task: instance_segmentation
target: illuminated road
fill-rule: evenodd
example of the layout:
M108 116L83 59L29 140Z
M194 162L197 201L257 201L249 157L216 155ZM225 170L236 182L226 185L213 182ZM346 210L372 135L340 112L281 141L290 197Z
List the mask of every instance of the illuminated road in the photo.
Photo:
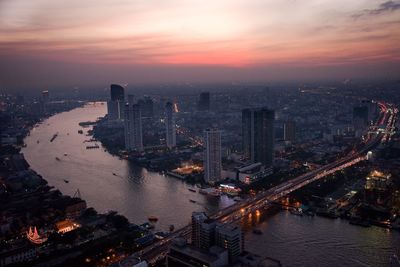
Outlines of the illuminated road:
M261 208L266 208L270 206L272 202L277 200L288 194L322 178L356 164L361 161L366 160L366 156L367 152L390 139L398 111L397 109L389 105L379 102L381 113L376 124L370 128L378 129L374 134L370 134L365 138L363 146L356 151L353 151L346 156L326 165L320 167L314 170L292 179L258 194L254 197L237 203L218 212L209 217L224 222L233 222L239 220L244 216ZM171 240L179 236L189 238L190 236L190 225L188 225L171 234L171 235L161 241L155 243L132 255L132 257L139 257L147 261L150 265L165 257L168 250L168 246Z

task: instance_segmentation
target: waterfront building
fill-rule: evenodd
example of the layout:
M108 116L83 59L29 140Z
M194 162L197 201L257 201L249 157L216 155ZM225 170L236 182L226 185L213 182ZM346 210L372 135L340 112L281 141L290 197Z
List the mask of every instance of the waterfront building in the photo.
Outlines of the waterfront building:
M255 163L251 163L243 165L244 164L230 166L226 166L226 168L222 170L222 179L232 179L240 181L246 184L250 184L259 180L265 178L273 173L273 169L272 166L267 167L259 162Z
M62 234L76 230L76 229L81 227L81 225L74 221L68 220L64 220L56 223L55 228L56 226L56 231L61 234Z
M124 132L125 138L125 149L130 150L143 151L143 136L142 129L141 112L140 108L138 104L133 104L127 103L125 106Z
M122 120L124 117L124 109L125 105L124 100L125 99L124 94L124 89L122 86L115 84L111 84L110 88L110 92L111 98L107 103L108 117L111 120Z
M200 225L200 231L199 242L198 247L202 249L209 249L213 246L215 245L215 230L217 223L215 220L211 219L205 219Z
M243 151L244 157L254 163L259 162L267 166L273 165L274 153L274 119L275 115L274 111L266 108L258 108L256 109L246 109L242 110L242 125Z
M31 244L21 247L17 248L3 252L0 252L0 266L5 266L17 264L20 266L24 266L20 264L24 264L28 265L30 261L36 259L39 251L40 246L30 245Z
M205 148L204 155L204 176L205 182L212 184L220 180L221 178L222 165L221 152L221 131L214 129L206 129L204 132L204 144Z
M192 245L193 245L197 247L201 247L200 243L201 227L202 223L209 218L208 217L204 212L194 212L192 213L191 222L191 233Z
M172 148L176 146L176 128L174 111L174 107L172 103L167 101L165 109L166 115L165 119L166 131L166 144L168 148Z
M238 225L230 224L221 224L221 223L216 226L215 231L215 239L216 245L225 249L228 250L229 260L231 262L235 261L240 254L244 251L244 238L243 233L241 229Z
M210 109L210 93L208 92L202 92L199 97L198 108L199 111L209 111Z
M166 263L167 267L193 267L197 266L218 267L225 267L229 266L228 257L228 251L220 247L214 246L208 250L204 250L196 247L192 245L187 244L185 239L178 238L173 240L166 258Z
M391 175L375 170L370 173L366 178L364 189L365 195L365 199L368 203L375 204L382 204L390 197L391 183Z

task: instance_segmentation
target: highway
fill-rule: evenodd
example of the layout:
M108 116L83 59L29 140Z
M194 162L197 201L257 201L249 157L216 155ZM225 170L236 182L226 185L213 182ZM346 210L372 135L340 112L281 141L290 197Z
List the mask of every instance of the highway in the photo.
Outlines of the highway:
M363 143L357 150L354 150L344 157L340 158L335 161L292 179L258 194L252 198L244 200L222 210L215 214L209 217L222 222L228 223L236 221L244 216L261 208L268 208L272 202L277 200L290 193L311 183L336 172L342 170L367 159L366 153L390 139L395 123L398 110L390 105L379 102L380 110L380 115L376 123L371 128L379 129L373 134L368 134ZM176 231L166 238L151 245L132 255L131 257L140 258L147 261L150 265L165 257L170 241L177 237L182 237L189 238L192 226L188 225Z

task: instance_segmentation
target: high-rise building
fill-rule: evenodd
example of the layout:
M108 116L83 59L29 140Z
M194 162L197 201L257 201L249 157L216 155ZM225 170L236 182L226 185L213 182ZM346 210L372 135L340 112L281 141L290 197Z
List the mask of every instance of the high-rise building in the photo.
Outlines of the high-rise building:
M201 223L200 228L200 237L199 248L204 249L210 249L211 247L215 245L215 231L217 224L216 220L210 219L206 219Z
M242 112L242 127L243 149L244 157L255 163L260 162L266 166L270 166L273 164L274 152L274 118L275 114L274 111L266 108L260 108L256 109L244 109Z
M215 220L211 219L203 212L192 212L192 241L191 245L192 249L196 249L202 251L212 254L220 248L221 248L228 252L227 259L228 257L231 264L235 262L237 258L244 250L244 238L240 227L236 225L219 223ZM182 258L186 264L188 261Z
M117 84L111 84L110 89L111 97L111 101L124 101L124 88L121 86Z
M230 224L220 224L216 226L215 233L215 239L216 245L223 248L228 250L229 260L231 262L235 260L244 250L244 240L243 233L240 227L236 225Z
M208 92L202 92L199 97L198 108L199 111L209 111L210 109L210 93Z
M168 148L172 148L176 146L176 128L174 110L173 104L171 102L167 102L166 105L165 109L166 115L165 119L166 131L166 144Z
M215 183L221 179L222 164L221 153L221 131L214 129L206 129L204 132L204 144L205 148L204 155L204 178L207 183Z
M192 214L191 221L191 225L192 231L191 229L192 240L192 244L197 247L201 247L200 242L201 229L201 225L204 221L208 219L207 215L203 212L193 212Z
M122 120L124 117L124 109L125 105L124 100L125 99L124 94L124 89L122 86L115 84L111 84L110 89L111 98L107 103L108 114L108 118L111 120Z
M125 141L125 149L130 150L143 151L143 137L142 130L141 113L140 108L138 104L133 104L127 103L125 106L125 117L124 121Z
M286 141L295 142L296 138L296 125L294 121L286 121L284 124L284 140Z
M230 266L228 260L228 255L227 250L220 247L215 246L207 250L197 248L192 245L188 245L185 240L181 238L173 239L166 258L166 263L167 267L196 267L200 266L215 267L219 267Z

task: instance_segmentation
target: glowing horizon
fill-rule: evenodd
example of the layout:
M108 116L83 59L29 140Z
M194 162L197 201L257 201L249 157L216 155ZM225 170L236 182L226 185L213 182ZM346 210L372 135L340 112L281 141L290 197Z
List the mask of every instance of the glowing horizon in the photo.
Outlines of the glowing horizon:
M46 68L46 63L56 62L60 64L85 64L111 66L170 66L174 67L195 66L215 66L242 69L260 69L267 66L295 66L310 68L321 66L368 65L372 66L399 65L400 57L400 1L387 1L365 0L354 1L340 0L336 1L320 0L299 1L293 0L248 1L244 0L221 0L208 2L193 0L104 1L80 1L76 0L64 2L45 0L32 1L14 0L2 0L0 4L0 55L7 57L7 64L16 59L26 58Z

